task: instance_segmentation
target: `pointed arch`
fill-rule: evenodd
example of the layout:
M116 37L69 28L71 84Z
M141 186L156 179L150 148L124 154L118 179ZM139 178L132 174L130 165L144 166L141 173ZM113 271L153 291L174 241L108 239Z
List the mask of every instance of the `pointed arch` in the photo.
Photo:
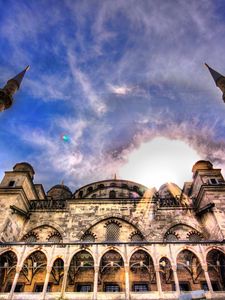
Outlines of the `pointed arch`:
M80 240L85 233L87 231L92 229L92 227L100 223L101 222L106 221L113 218L123 221L129 224L135 228L137 230L142 233L145 232L145 231L141 224L136 222L131 221L133 220L125 216L121 216L121 214L117 213L110 213L103 216L100 216L96 218L87 225L79 232L77 236L79 240Z
M156 276L155 268L154 263L152 257L148 252L148 251L141 249L136 249L136 251L134 251L130 257L129 263L130 275L131 287L132 291L136 292L144 291L157 291Z
M9 292L11 288L14 277L16 272L16 268L18 261L18 260L17 256L15 252L11 250L7 250L0 254L0 292Z
M225 291L225 256L224 252L218 249L211 249L207 254L206 258L208 270L208 272L212 286L213 290L216 291Z
M94 271L94 260L92 255L85 249L78 249L81 251L77 251L73 256L70 261L66 289L69 292L75 291L78 292L82 292L86 291L90 292L93 291Z
M178 254L176 259L177 263L177 274L179 281L181 291L191 291L203 289L203 286L208 288L201 262L197 255L192 251L188 249L182 249Z

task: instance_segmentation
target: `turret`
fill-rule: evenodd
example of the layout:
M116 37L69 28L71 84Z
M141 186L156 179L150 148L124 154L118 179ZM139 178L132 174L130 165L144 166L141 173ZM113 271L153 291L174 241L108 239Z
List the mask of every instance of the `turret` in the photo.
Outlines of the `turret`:
M222 97L224 102L225 102L225 77L210 67L206 64L205 64L209 70L214 80L217 87L222 91L223 95Z
M224 180L222 175L221 173L221 169L214 169L212 164L210 161L200 160L194 164L194 165L192 169L193 175L193 183L191 189L191 198L195 198L200 196L200 190L204 188L208 188L213 186L217 186L221 184L224 184Z
M29 68L29 66L28 65L25 69L14 77L8 80L6 85L1 89L0 90L0 111L3 111L11 107L14 99L13 100L13 96L20 87L21 83L26 72Z
M220 225L224 223L225 215L224 211L225 191L225 182L221 173L221 169L215 169L210 161L200 160L194 164L192 169L193 175L193 181L190 193L193 203L195 209L196 215L202 223L210 235L210 239L221 239L221 240L225 238L225 229Z

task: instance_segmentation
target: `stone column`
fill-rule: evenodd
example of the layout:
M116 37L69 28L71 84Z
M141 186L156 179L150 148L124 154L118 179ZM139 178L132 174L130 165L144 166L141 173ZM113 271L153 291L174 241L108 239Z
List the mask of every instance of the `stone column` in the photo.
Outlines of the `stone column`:
M66 290L67 280L68 275L69 267L68 265L64 265L64 273L62 283L61 292L61 296L59 297L63 298Z
M18 260L16 268L16 272L13 282L9 295L8 299L10 300L13 299L13 294L19 277L19 275L23 265L22 262L24 256L26 251L26 245L24 245L19 257Z
M128 300L130 299L130 287L129 272L129 265L127 264L124 265L125 273L125 299Z
M45 300L45 298L47 290L49 279L52 268L52 266L47 266L46 270L47 272L45 278L45 280L42 293L41 299L44 300Z
M8 300L14 299L13 298L13 294L16 287L20 272L22 268L22 266L16 266L16 272L15 276L13 280L13 282L9 295Z
M177 266L172 266L172 267L174 278L176 290L177 293L180 294L180 289L179 282L177 274Z
M210 278L208 273L208 269L207 265L203 265L202 267L204 271L205 277L209 290L210 294L211 292L212 294L213 290Z
M93 300L97 300L98 284L99 268L98 264L97 266L96 264L94 267L95 274L94 272L94 279L93 294Z
M160 298L162 297L162 289L160 275L159 271L160 273L160 269L159 265L156 265L155 268L156 276L157 286Z

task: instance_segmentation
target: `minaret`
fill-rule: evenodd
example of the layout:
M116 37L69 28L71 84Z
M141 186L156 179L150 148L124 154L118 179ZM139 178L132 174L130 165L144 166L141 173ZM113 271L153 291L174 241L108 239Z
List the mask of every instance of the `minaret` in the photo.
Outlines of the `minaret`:
M14 93L19 89L24 76L26 72L29 68L29 66L28 65L25 69L14 77L8 80L6 85L1 89L0 90L0 111L3 111L11 107L12 104L14 99L13 98Z
M224 103L225 101L225 77L210 67L205 63L205 64L209 70L214 80L217 87L219 87L223 94L222 98L223 98Z

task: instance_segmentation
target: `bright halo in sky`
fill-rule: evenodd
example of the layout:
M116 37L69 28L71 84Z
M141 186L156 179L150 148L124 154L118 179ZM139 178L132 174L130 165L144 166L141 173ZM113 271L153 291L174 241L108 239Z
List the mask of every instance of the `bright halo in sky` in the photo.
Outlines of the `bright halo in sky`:
M120 169L119 176L124 179L131 180L149 187L154 187L159 188L163 184L167 182L173 182L182 188L185 181L192 181L192 174L191 169L195 162L201 159L197 152L190 147L189 145L182 141L176 140L171 140L162 137L158 137L149 142L143 144L136 150L131 153L128 158L128 162Z

